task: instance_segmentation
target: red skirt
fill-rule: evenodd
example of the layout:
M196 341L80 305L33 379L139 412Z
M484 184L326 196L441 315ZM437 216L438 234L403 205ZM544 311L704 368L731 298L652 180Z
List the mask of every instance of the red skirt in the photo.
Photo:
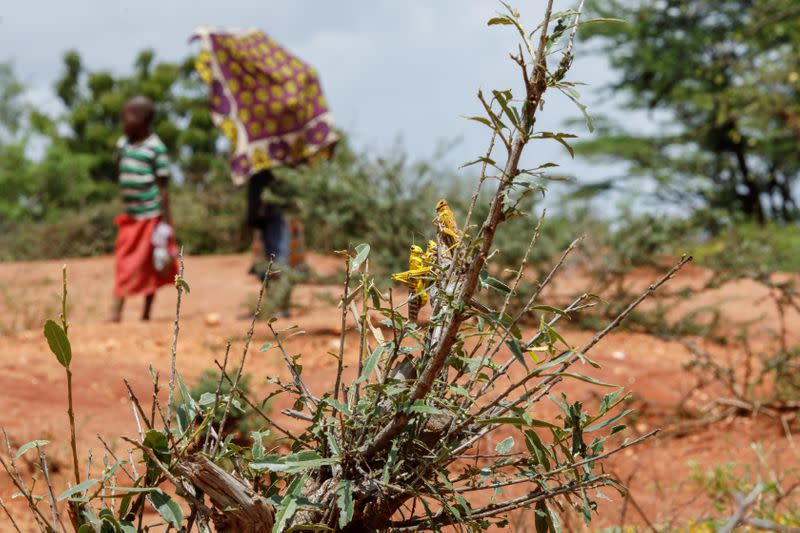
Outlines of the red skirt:
M120 214L115 219L115 223L118 227L118 233L115 248L115 279L114 294L118 298L143 294L148 295L152 294L161 286L173 283L178 271L177 262L173 262L160 272L155 269L152 258L153 254L152 235L161 218L157 217L146 219L137 219L127 214ZM174 237L170 237L169 250L176 257L177 247Z

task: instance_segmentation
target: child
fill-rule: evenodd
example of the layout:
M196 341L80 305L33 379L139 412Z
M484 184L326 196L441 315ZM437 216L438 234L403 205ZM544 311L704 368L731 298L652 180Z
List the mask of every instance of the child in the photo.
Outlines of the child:
M177 254L169 209L168 187L170 178L169 162L164 144L156 134L151 132L151 124L154 117L154 106L151 100L142 96L137 96L126 102L122 109L121 116L125 135L118 141L116 157L119 175L119 182L125 212L116 217L115 224L119 227L115 250L115 300L111 318L113 322L120 322L125 297L144 293L145 299L142 320L149 320L155 293L158 287L171 283L177 273L177 265L174 258ZM168 260L164 261L164 246L168 251Z

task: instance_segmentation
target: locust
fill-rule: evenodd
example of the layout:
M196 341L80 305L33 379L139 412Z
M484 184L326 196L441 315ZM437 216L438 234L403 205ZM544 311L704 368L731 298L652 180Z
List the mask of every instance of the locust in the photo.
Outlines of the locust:
M417 324L420 309L431 299L433 292L437 289L433 286L438 279L438 274L446 270L452 260L452 252L468 235L459 229L455 216L445 199L440 199L436 205L436 214L433 223L437 230L437 241L428 240L426 251L417 245L411 245L409 253L408 270L394 274L391 279L402 283L408 287L409 294L408 301L408 319ZM490 312L487 308L473 299L469 302L471 307L483 312Z
M409 290L408 309L408 319L417 323L420 308L426 304L428 299L427 289L433 281L432 271L436 257L437 243L431 240L427 246L427 250L423 252L421 246L415 245L410 246L409 261L409 270L395 274L391 277L396 281L406 284Z

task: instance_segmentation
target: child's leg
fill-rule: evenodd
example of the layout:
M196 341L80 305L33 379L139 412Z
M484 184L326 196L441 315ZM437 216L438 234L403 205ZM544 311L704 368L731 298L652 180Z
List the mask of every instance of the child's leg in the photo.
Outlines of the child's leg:
M154 299L155 293L152 293L145 296L144 307L142 317L142 321L146 321L150 320L151 310Z
M112 322L120 322L121 320L124 303L124 298L119 297L115 297L113 303L111 316L109 320Z

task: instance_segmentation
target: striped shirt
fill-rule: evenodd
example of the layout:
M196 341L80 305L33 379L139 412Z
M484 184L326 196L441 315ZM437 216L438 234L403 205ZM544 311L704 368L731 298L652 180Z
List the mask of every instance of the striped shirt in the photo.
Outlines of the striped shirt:
M144 140L135 144L130 143L124 135L117 143L119 168L119 184L122 194L124 209L127 214L138 219L147 219L156 217L161 215L161 201L158 178L169 178L170 174L169 164L166 147L158 136L153 133Z

